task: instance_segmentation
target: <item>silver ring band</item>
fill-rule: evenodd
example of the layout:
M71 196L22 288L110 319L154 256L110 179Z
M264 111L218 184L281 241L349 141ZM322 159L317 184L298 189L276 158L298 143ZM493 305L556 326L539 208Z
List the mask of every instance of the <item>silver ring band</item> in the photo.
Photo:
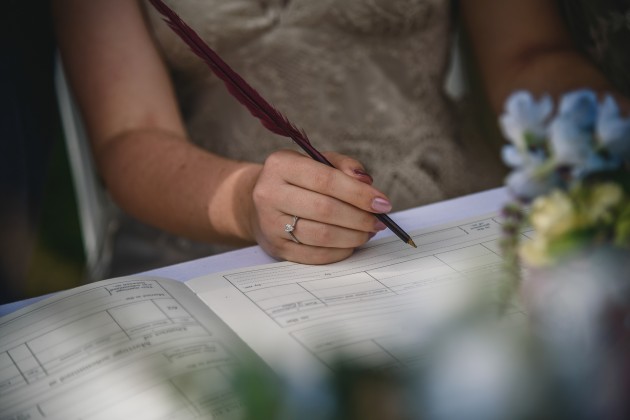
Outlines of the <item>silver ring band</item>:
M284 231L289 234L292 240L298 244L302 244L301 243L296 237L293 233L296 227L296 224L299 219L299 217L297 216L293 216L293 220L292 224L286 224L284 228Z

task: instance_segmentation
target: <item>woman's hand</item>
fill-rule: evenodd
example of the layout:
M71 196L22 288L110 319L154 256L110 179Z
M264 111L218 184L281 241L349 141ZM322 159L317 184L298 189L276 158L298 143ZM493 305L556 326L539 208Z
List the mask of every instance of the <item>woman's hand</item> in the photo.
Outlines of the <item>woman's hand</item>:
M258 244L268 253L277 258L309 264L321 264L339 261L351 255L354 249L368 241L376 232L385 229L385 225L376 218L372 213L385 213L391 210L391 204L384 194L371 186L372 180L358 161L336 153L324 153L335 169L296 152L283 150L272 154L268 157L253 189L253 213L250 217L250 228ZM292 224L295 216L299 218L292 233L300 243L295 242L285 230L285 225Z

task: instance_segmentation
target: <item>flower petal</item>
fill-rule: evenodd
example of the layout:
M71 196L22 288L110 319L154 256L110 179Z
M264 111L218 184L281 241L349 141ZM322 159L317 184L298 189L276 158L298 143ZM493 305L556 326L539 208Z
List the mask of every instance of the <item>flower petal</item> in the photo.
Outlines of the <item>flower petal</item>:
M589 156L594 151L593 146L593 135L588 131L575 124L575 120L570 116L562 115L554 119L550 126L550 144L553 157L558 164L576 166L583 165Z
M507 145L501 149L502 158L503 162L510 167L514 168L522 166L524 164L525 160L523 156L515 146Z
M591 129L594 127L597 116L597 112L598 106L596 94L592 90L586 89L581 89L565 94L562 98L560 104L559 114L565 118L571 120L574 124L583 129Z
M504 114L500 117L500 125L503 132L507 139L520 148L524 149L528 147L528 137L533 140L540 140L544 137L546 132L545 123L553 109L553 103L549 95L544 95L538 102L534 99L530 92L524 91L517 91L511 95L506 102Z
M536 167L526 167L521 169L514 171L508 175L505 182L508 189L513 195L521 199L529 201L539 196L547 193L559 185L559 179L555 173L546 176L542 176L536 171Z
M618 157L623 160L630 161L630 118L625 119L620 116L619 109L615 101L611 96L607 96L601 105L596 127L597 138L601 146L613 155Z
M623 162L617 158L611 157L605 157L598 153L590 153L582 165L573 168L572 174L575 179L582 179L594 173L619 169Z

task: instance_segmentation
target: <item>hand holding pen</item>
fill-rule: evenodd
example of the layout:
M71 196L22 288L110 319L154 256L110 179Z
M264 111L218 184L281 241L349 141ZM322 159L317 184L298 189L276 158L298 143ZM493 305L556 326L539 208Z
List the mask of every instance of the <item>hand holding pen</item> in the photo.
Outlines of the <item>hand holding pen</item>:
M391 210L391 205L385 196L371 185L371 177L365 173L360 163L353 159L334 153L326 153L326 157L337 169L319 163L297 152L283 150L274 153L267 158L253 191L256 220L253 233L258 243L271 255L284 259L316 264L338 261L350 256L354 249L368 241L375 233L387 227L375 217L373 212L385 212Z

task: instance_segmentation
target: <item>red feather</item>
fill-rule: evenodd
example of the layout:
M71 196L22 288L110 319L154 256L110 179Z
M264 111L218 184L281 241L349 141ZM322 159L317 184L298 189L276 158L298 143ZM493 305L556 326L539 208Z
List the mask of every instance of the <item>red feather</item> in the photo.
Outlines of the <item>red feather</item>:
M271 105L221 58L217 53L208 46L202 38L179 17L176 13L160 0L149 0L157 11L165 17L165 21L171 28L207 65L225 84L230 93L249 110L252 115L259 119L266 128L276 134L290 138L314 159L330 166L333 166L323 155L312 146L305 132L294 125L281 113Z

